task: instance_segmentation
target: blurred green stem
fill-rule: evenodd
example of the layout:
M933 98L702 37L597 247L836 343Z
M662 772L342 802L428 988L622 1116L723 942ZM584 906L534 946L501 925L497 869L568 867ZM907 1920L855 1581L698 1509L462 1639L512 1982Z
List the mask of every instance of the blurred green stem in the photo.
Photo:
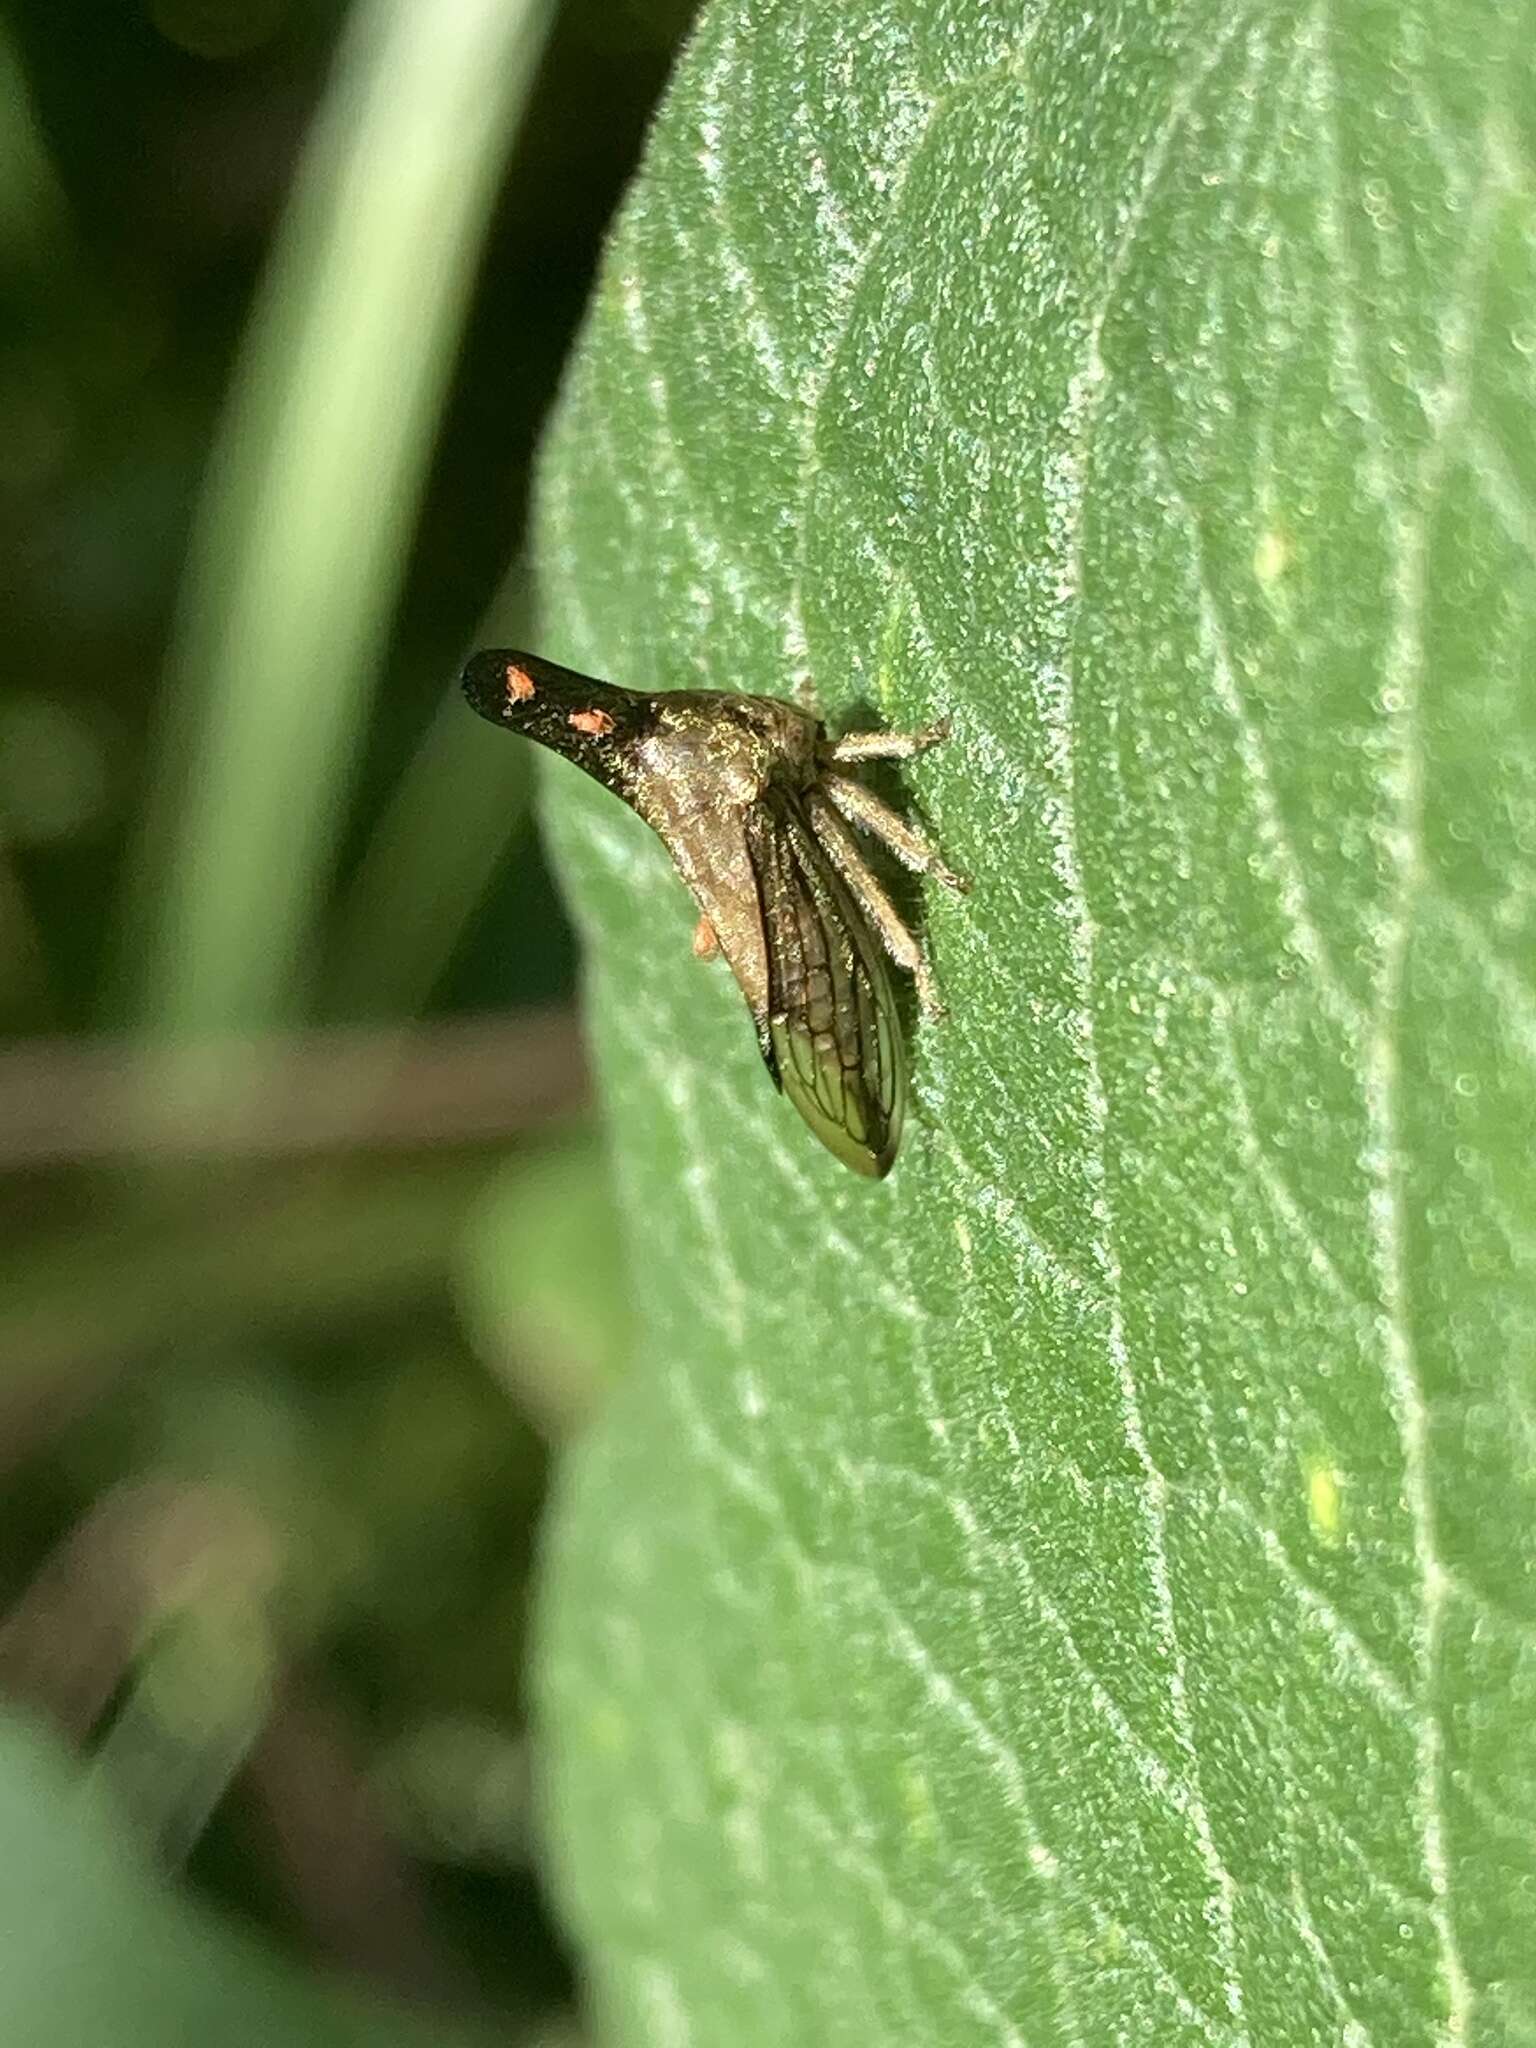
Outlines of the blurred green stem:
M167 1036L260 1026L292 1014L368 704L486 219L543 41L552 0L357 0L248 337L223 433L211 465L168 668L164 742L127 925L134 1007L146 1028Z
M55 248L67 230L67 207L43 137L39 131L24 71L6 25L0 20L0 253L10 262L36 260Z

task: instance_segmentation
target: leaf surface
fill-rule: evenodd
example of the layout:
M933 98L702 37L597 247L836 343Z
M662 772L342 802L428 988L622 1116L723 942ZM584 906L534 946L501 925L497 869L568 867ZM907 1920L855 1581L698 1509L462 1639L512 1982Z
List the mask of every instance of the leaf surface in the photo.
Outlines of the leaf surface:
M564 1891L610 2040L627 2044L1486 2043L1536 2040L1535 1233L1532 1192L1536 929L1536 13L1516 0L1415 0L1343 10L1142 0L1091 10L919 0L724 0L706 10L618 229L546 459L541 520L548 654L634 686L814 687L833 722L955 725L906 783L975 893L927 901L927 935L950 1019L914 1028L914 1109L893 1179L870 1188L826 1158L767 1084L733 986L689 956L687 895L643 827L569 772L548 779L551 829L591 945L590 996L643 1330L634 1373L571 1469L545 1596L543 1709Z

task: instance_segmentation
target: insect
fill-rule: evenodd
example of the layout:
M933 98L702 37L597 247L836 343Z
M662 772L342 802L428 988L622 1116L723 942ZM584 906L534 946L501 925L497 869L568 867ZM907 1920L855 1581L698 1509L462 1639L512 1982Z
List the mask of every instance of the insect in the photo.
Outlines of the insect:
M946 866L925 836L846 771L860 761L910 758L947 737L946 724L911 734L865 732L833 740L818 717L786 700L712 691L640 693L589 678L525 652L497 649L477 653L463 670L463 691L476 712L569 758L629 805L662 838L701 912L693 948L702 958L720 950L748 1001L767 1070L823 1144L854 1171L875 1178L888 1173L899 1145L906 1094L905 1058L886 955L912 974L923 1010L942 1015L924 955L856 844L850 826L880 839L905 865L962 892L969 884Z

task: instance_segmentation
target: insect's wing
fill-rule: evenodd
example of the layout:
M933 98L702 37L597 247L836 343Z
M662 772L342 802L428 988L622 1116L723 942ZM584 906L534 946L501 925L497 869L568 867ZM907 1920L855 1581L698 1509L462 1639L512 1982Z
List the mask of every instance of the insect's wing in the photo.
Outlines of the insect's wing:
M757 883L768 969L768 1034L782 1087L817 1137L844 1163L870 1178L886 1174L895 1158L904 1115L905 1075L899 1020L885 957L849 891L816 839L797 796L787 789L770 788L751 808L745 821L748 850Z
M684 777L674 781L662 776L637 793L636 809L662 840L710 927L752 1013L762 1054L777 1085L778 1075L768 1032L769 985L768 964L758 882L749 850L747 820L753 805L724 796L712 786L704 798Z

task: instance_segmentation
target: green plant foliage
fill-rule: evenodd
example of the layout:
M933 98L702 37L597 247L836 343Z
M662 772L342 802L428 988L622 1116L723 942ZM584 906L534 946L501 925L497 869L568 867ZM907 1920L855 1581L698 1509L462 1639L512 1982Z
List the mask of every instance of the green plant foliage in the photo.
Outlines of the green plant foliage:
M607 1161L594 1136L579 1132L550 1145L513 1152L487 1188L466 1229L454 1278L456 1303L477 1349L518 1397L518 1406L554 1438L581 1428L604 1404L630 1347L627 1278L609 1184Z
M146 1027L165 1036L267 1025L297 1008L327 863L343 815L337 797L365 720L483 224L543 42L550 0L475 0L446 15L396 0L359 0L321 121L310 141L209 479L171 660L158 785L134 878L129 955ZM506 771L489 770L483 784L502 790ZM487 801L477 778L470 814Z
M953 718L955 739L908 782L975 894L926 904L948 1022L914 1030L916 1113L891 1183L867 1187L823 1155L768 1085L729 978L689 957L690 904L657 845L603 792L558 771L547 784L558 850L593 949L592 1010L643 1327L636 1369L571 1470L545 1602L545 1731L565 1899L612 2039L628 2044L1496 2043L1536 2040L1532 1067L1536 1057L1536 234L1536 15L1518 0L1321 10L1145 0L1099 9L908 0L724 0L705 14L616 235L543 474L547 653L640 687L705 684L781 692L803 671L831 717Z
M13 1715L0 1722L0 1917L7 1963L0 1979L0 2023L5 2037L38 2048L164 2048L167 2042L279 2043L298 2048L469 2048L480 2034L371 2009L347 1993L312 1989L262 1955L250 1941L178 1896L146 1865L106 1803L79 1781L53 1745Z

